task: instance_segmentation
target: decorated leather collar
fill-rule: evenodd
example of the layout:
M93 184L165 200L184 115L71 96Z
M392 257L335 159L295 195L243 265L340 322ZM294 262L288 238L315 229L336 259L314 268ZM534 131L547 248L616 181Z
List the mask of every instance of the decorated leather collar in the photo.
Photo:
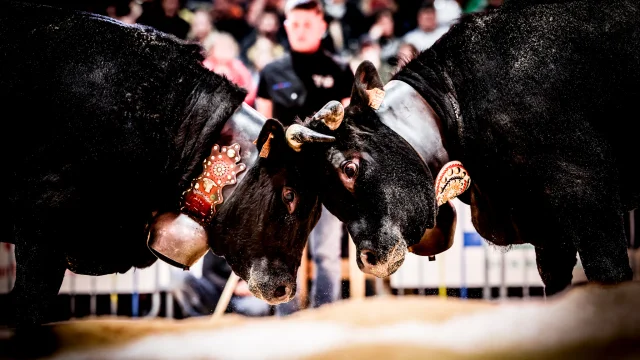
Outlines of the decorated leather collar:
M200 176L193 180L190 188L183 193L182 211L201 223L208 223L212 220L216 213L216 205L223 203L224 199L222 193L222 189L226 186L235 186L237 181L236 176L246 169L246 165L240 162L241 158L240 153L241 149L239 144L235 143L227 146L214 145L210 155L204 160L203 171Z

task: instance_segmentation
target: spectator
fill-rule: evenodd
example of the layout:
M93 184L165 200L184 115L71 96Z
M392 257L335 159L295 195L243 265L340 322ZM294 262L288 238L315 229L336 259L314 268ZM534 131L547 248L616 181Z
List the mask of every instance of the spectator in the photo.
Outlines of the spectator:
M221 32L230 33L239 44L244 37L250 33L252 29L245 18L246 13L244 8L234 0L213 0L213 6L214 24L217 30Z
M334 59L325 49L321 48L321 41L327 27L323 14L322 5L319 0L288 0L285 6L285 28L291 48L291 53L276 61L267 65L260 73L256 109L266 117L279 119L284 125L291 125L296 118L304 118L310 116L331 100L340 99L345 105L349 102L354 76L348 65ZM316 266L316 277L311 289L311 306L316 307L338 300L340 296L341 284L341 249L343 230L343 224L323 207L320 219L309 238L309 249ZM299 306L299 299L297 295L292 301L276 306L276 314L285 315L296 311Z
M212 18L209 10L204 8L199 8L194 11L188 36L189 40L196 42L204 46L205 42L211 44L212 42L206 40L214 36L216 32L213 26ZM207 52L211 49L205 47L205 51Z
M248 91L245 101L249 106L254 106L256 91L251 73L239 59L239 47L236 41L230 34L224 33L218 33L208 39L204 46L209 49L207 56L203 63L205 67L219 74L223 75L236 84Z
M361 37L360 42L359 51L357 55L351 60L350 65L353 72L357 69L361 62L367 60L373 63L377 70L383 83L386 84L391 79L393 67L389 63L381 61L381 50L379 44L366 34Z
M381 61L390 63L394 61L397 53L400 40L395 36L394 29L394 22L392 10L386 9L377 13L375 17L376 21L369 30L369 36L380 44L381 50Z
M438 22L436 8L430 2L426 2L419 10L417 16L417 21L418 27L415 29L409 32L403 37L403 41L411 44L419 51L425 50L435 43L448 29L448 26L438 26Z
M325 12L325 20L328 25L328 35L325 47L329 50L335 53L344 55L356 53L358 49L358 38L367 31L366 24L366 19L356 4L347 0L325 0L326 5Z
M270 51L274 60L278 58L284 54L285 50L288 46L288 41L285 33L281 31L281 24L277 10L270 8L266 8L258 18L256 23L257 27L242 41L240 57L247 66L256 69L256 57L264 55L260 53L261 50ZM268 47L265 42L272 43Z
M231 274L231 269L225 259L216 255L209 251L203 260L202 278L197 278L190 272L173 273L177 279L172 287L171 291L185 317L209 316L213 313L217 305L227 281ZM255 297L251 294L245 281L240 279L234 290L234 292L227 309L238 314L257 317L270 315L271 309L267 303Z
M137 20L141 15L143 11L141 5L136 2L132 0L118 0L108 5L106 9L106 14L110 17L128 24L135 24Z
M143 8L143 12L136 22L156 28L158 30L170 34L172 34L181 39L186 39L190 28L190 24L179 16L179 12L182 7L179 0L159 0L159 5L157 1L153 1Z
M247 61L249 62L257 76L267 64L272 62L284 56L285 52L284 48L280 45L276 44L264 37L259 37L254 45L248 49L247 56Z
M373 16L378 12L382 10L388 9L394 12L398 9L398 5L397 5L395 0L360 0L360 5L361 9L365 16Z

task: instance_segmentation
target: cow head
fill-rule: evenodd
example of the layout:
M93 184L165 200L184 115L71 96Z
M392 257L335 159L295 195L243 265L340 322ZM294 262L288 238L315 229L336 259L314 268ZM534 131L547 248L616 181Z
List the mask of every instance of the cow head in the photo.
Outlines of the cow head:
M265 118L254 110L243 104L227 122L215 143L228 146L220 148L213 147L212 155L205 159L203 172L216 170L216 159L220 156L233 171L229 179L225 173L221 180L231 185L221 189L223 202L216 205L216 214L205 221L189 212L193 205L179 212L164 212L155 217L150 230L149 248L162 260L177 267L187 269L209 250L226 259L234 272L248 283L254 295L272 304L289 301L296 292L296 275L305 241L320 217L320 204L315 179L302 164L302 156L288 145L297 138L308 142L319 141L334 141L333 137L294 127L287 132L278 121ZM193 183L198 184L200 191L207 191L208 195L217 194L210 182L206 183L200 178ZM182 195L185 200L195 185Z
M304 147L302 152L314 158L307 160L326 172L321 195L324 206L346 224L359 253L356 259L361 270L379 277L390 276L403 263L407 250L423 255L434 255L449 248L452 244L455 227L455 209L449 201L456 193L437 197L435 182L439 172L449 160L438 130L437 118L426 102L406 84L386 91L388 96L381 98L385 90L373 65L364 61L356 72L350 106L344 110L344 119L327 124L322 115L343 112L340 103L331 102L312 119L305 121L304 127L335 137L336 141L324 146L311 145ZM411 145L406 138L413 135L420 136L425 145L420 150ZM444 184L456 176L444 172L440 177ZM387 124L406 128L402 137ZM450 183L438 188L439 195L450 190ZM455 166L451 170L457 174L465 169Z
M248 282L249 288L255 296L273 304L289 301L296 293L296 275L307 238L319 219L321 211L316 177L304 163L305 158L289 146L297 141L320 142L334 141L333 137L320 134L307 129L292 127L286 130L278 121L270 119L264 125L257 141L257 147L261 155L255 164L247 170L245 177L231 197L227 199L211 224L209 231L217 244L213 249L216 254L223 255L235 272Z

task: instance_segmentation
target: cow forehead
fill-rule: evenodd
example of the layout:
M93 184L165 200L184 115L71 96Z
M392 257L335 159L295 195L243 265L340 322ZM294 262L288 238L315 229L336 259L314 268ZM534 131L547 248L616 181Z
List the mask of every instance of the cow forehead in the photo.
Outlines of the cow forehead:
M346 158L345 154L334 147L330 147L328 155L328 159L331 164L334 168L338 168L346 159Z
M332 147L328 150L327 159L334 168L338 168L342 165L344 161L357 157L361 160L363 160L370 165L377 162L370 152L365 150L352 150L342 151L334 147ZM383 154L380 155L384 156Z

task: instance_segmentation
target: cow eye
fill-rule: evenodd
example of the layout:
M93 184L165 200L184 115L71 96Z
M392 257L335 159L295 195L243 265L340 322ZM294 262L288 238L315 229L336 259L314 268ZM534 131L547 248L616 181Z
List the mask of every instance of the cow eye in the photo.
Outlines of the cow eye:
M358 165L350 161L347 161L343 166L343 171L346 176L351 179L355 178L358 172Z
M295 192L292 188L288 187L284 187L283 190L282 194L282 198L285 203L290 203L294 201L295 199Z
M296 193L292 188L285 186L282 191L282 199L287 208L288 211L291 215L294 212L298 201Z

